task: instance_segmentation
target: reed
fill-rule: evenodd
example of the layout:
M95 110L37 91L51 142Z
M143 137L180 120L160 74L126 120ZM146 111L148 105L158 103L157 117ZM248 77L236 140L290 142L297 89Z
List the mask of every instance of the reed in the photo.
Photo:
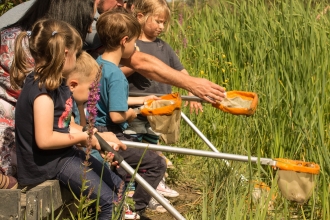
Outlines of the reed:
M270 167L233 161L230 166L249 180L258 180L267 183L271 188L271 192L277 194L272 209L253 204L251 194L253 187L249 181L244 181L231 170L226 170L223 163L215 160L196 158L190 161L190 166L198 166L193 172L200 171L200 186L203 190L203 202L187 215L187 219L288 219L292 218L307 219L330 219L329 178L330 168L329 141L329 102L330 87L329 80L330 69L329 65L330 49L329 38L330 14L319 15L327 5L327 1L272 0L268 1L253 0L206 1L195 1L192 7L181 3L176 5L170 31L162 37L174 48L189 74L199 77L204 77L225 87L227 91L234 90L252 91L259 94L259 103L257 111L253 117L235 116L223 113L207 104L204 105L205 112L199 116L187 115L221 152L272 158L283 158L316 162L322 167L313 196L303 205L288 201L282 197L276 183L277 173ZM209 149L183 121L181 131L181 140L177 145L190 148ZM188 166L184 166L180 156L174 156L186 170Z

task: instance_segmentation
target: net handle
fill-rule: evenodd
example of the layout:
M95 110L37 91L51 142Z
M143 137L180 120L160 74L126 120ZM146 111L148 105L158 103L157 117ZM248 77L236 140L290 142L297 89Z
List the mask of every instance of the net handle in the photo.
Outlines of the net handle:
M311 162L306 162L302 161L285 159L281 158L277 158L273 160L277 161L275 166L281 170L293 171L306 173L315 174L319 174L320 172L320 167L318 164Z

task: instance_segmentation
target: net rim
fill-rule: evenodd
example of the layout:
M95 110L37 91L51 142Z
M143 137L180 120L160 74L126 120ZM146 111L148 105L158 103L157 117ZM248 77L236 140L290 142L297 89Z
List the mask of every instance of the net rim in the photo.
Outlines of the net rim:
M320 166L317 164L313 162L306 162L297 160L293 160L280 158L273 159L277 162L275 166L281 170L293 171L306 173L315 174L319 174L320 172Z
M160 100L170 100L174 101L174 103L170 105L165 106L154 109L151 109L150 107L153 102L159 100L149 100L145 103L143 108L142 108L140 113L145 116L160 116L165 115L169 116L177 109L181 110L181 105L182 101L181 96L178 92L174 92L174 93L167 94L160 97L159 96Z

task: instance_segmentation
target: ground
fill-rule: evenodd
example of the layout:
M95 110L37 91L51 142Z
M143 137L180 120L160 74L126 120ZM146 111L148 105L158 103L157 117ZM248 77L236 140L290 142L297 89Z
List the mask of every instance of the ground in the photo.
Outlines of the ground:
M168 198L170 201L172 206L179 212L183 215L188 212L194 206L199 203L200 203L201 197L201 192L197 190L193 189L194 188L190 185L186 183L180 183L180 182L175 185L169 185L172 189L176 190L180 195L178 197L174 198ZM175 219L171 214L167 212L165 213L160 213L149 211L147 211L147 216L153 220L171 220Z

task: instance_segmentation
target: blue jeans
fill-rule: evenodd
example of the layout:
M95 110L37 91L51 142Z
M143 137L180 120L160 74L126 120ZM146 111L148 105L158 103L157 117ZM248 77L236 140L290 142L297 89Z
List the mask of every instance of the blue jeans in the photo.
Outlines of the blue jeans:
M125 188L124 184L121 178L114 173L106 166L104 166L103 176L101 176L103 165L102 163L93 157L90 157L89 161L90 165L89 167L91 170L86 173L87 184L89 187L84 193L86 196L92 188L92 191L89 198L92 199L96 199L99 188L100 181L102 181L102 184L100 193L99 204L101 207L101 212L99 212L98 219L103 220L108 220L112 218L113 202L116 202L118 199L117 193L124 192ZM63 185L69 189L71 188L72 192L79 198L81 192L81 188L82 178L84 174L83 169L83 162L85 161L86 153L80 150L77 150L74 156L67 161L58 174L57 178Z

